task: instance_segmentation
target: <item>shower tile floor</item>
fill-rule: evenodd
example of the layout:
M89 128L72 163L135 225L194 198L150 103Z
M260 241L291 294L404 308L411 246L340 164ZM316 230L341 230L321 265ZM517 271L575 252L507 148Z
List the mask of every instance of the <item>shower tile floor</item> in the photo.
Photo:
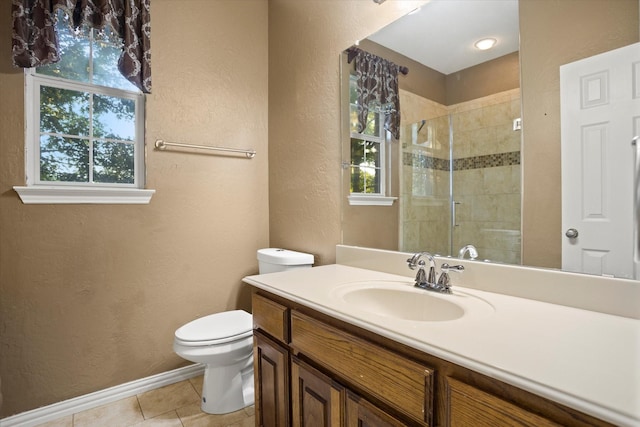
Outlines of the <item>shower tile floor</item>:
M203 376L194 378L149 391L102 406L81 412L39 425L38 427L187 427L247 427L255 425L253 406L229 414L219 415L212 415L202 412L200 408L200 393L202 389Z

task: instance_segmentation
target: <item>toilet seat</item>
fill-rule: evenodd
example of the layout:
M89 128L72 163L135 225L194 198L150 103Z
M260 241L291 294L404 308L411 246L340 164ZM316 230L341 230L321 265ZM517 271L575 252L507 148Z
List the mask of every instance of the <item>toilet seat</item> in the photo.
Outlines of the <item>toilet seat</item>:
M188 346L202 346L222 344L240 340L249 337L253 334L253 329L252 315L242 310L234 310L210 315L196 319L186 324L175 331L175 341L181 345Z

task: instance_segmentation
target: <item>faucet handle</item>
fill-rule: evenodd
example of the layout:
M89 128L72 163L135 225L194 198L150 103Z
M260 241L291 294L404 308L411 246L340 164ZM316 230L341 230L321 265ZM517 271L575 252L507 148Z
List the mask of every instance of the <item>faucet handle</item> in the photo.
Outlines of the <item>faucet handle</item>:
M417 256L415 255L412 257L407 259L406 261L408 265L408 266L411 270L415 270L415 269L417 265Z
M443 273L447 273L451 271L454 272L461 273L465 270L463 265L457 265L451 266L447 263L443 263L441 266L441 270Z
M464 266L458 265L451 266L447 263L443 263L441 266L441 270L442 272L438 280L437 285L442 291L447 293L451 293L451 281L448 273L451 271L461 273L464 271Z

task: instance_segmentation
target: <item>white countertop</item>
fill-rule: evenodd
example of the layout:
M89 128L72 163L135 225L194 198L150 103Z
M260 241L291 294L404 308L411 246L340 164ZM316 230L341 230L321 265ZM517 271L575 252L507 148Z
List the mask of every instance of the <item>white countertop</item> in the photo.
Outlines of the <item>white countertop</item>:
M413 286L409 277L335 264L284 272L250 276L242 279L247 283L399 342L505 382L620 426L640 426L640 320L607 314L463 287L454 286L454 294L437 296L462 299L470 295L486 301L495 311L476 316L467 316L451 321L418 322L387 317L356 309L336 297L336 289L350 283L364 281L395 281L400 286Z

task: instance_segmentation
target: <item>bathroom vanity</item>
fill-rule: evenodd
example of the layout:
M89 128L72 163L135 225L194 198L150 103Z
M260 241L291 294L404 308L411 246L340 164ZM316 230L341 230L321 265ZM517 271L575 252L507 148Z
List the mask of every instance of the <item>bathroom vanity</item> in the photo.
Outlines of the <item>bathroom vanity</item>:
M440 295L413 288L410 272L402 275L339 264L310 269L246 277L244 281L256 287L253 298L256 423L262 426L343 426L391 426L414 425L430 426L593 425L638 425L640 421L639 360L640 320L457 285L454 277L453 295Z

